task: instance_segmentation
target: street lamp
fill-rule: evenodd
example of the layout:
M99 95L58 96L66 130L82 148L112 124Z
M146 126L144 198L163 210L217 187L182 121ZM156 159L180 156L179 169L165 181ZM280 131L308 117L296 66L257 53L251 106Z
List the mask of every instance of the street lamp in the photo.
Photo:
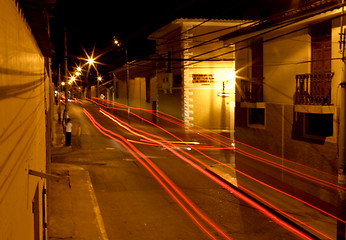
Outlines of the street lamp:
M128 118L130 115L130 104L129 87L129 67L128 58L127 47L124 47L125 51L126 68L126 87L127 97L128 113ZM114 37L113 36L114 40L114 44L118 47L122 46L121 45L121 43Z
M87 63L88 65L89 63L86 77L87 86L86 87L86 96L88 96L89 84L89 71L91 66L94 66L94 60L95 62L94 58L93 58L90 56L88 56Z
M94 65L95 59L91 57L88 57L87 63L88 61L89 65Z
M96 95L97 99L100 95L99 84L100 81L102 81L102 78L103 77L99 76L97 78L97 97Z

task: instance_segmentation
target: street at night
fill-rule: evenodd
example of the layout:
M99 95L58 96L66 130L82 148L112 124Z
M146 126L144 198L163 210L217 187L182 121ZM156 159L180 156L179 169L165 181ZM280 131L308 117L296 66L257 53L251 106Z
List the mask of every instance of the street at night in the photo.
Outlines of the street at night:
M75 127L81 128L80 145L76 146L78 139L74 136L72 153L53 157L53 163L60 163L75 164L88 170L98 202L109 239L209 239L209 235L216 239L271 239L275 238L288 239L297 239L294 235L278 225L272 220L259 212L254 208L223 188L206 176L161 146L156 146L132 143L136 149L144 154L149 159L145 160L140 156L140 162L119 143L98 131L83 112L83 108L104 128L122 136L122 142L131 141L140 142L141 138L123 129L101 114L97 105L86 102L81 106L71 106L71 118ZM152 127L147 124L140 122L132 116L133 120L132 127L140 124L141 129L153 134ZM184 129L174 129L179 135L184 136ZM178 141L171 137L163 136L168 141ZM177 144L177 148L186 150L186 146ZM147 168L150 164L155 165L155 171L152 166L150 173ZM189 139L199 138L190 134ZM216 227L210 226L212 222ZM223 155L221 161L225 161Z
M165 120L168 116L163 114L161 119L155 118L159 126L145 119L140 119L139 114L152 120L154 115L144 110L131 109L129 116L126 108L101 101L99 106L96 101L83 101L83 103L71 105L70 115L75 129L72 142L72 152L53 156L52 164L65 164L76 165L88 171L97 198L107 235L109 239L210 239L298 239L297 232L310 238L308 231L318 236L314 230L323 234L335 234L334 221L314 209L262 185L248 179L236 172L234 167L239 164L241 167L243 159L235 159L233 147L220 147L220 142L224 137L219 137L213 141L196 133L198 128L185 129ZM295 219L306 221L307 226L305 231L295 225L296 229L291 233L286 225L290 223L282 212L274 211L283 219L283 223L277 224L275 216L264 214L256 208L258 201L246 195L239 197L237 187L237 182L247 189L263 196L281 211L288 213ZM226 178L235 192L226 189L211 177ZM268 173L261 171L276 171L267 167L265 163L257 163L256 169L262 177ZM311 216L318 217L318 221L311 220ZM206 156L197 153L203 151ZM110 113L111 119L105 117ZM108 109L109 113L100 109ZM212 134L204 130L204 134ZM247 163L252 158L246 158ZM210 176L212 172L217 173Z
M346 240L346 11L345 0L256 0L228 1L180 0L163 2L156 0L139 1L0 0L0 240L48 240L71 239L78 240L199 239L270 240L275 239Z

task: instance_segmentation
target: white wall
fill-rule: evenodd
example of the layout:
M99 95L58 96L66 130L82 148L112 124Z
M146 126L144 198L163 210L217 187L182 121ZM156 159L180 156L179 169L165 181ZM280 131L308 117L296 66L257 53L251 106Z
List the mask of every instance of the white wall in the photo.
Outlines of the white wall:
M219 60L217 61L203 61L198 63L186 62L185 65L183 79L184 85L183 106L183 117L186 125L198 125L206 128L222 130L230 129L230 122L229 118L230 114L235 109L230 109L230 102L234 102L234 71L235 67L233 59L235 55L233 46L229 47L225 47L222 42L217 40L217 38L228 31L226 30L205 35L207 33L226 28L231 26L237 25L237 23L214 23L210 22L211 26L202 26L195 28L191 31L185 32L197 24L184 23L182 29L182 38L187 37L196 37L182 42L185 49L182 54L182 58L194 57L197 59L202 59ZM204 84L206 83L193 83L193 74L212 74L216 83ZM231 97L225 98L219 97L217 94L223 90L223 81L225 84L225 92L229 93ZM199 46L203 42L210 41L209 43ZM198 46L190 49L188 47Z
M269 103L294 104L294 96L296 85L296 75L310 73L310 66L311 38L306 29L263 43L263 78L264 76L263 85L263 89L264 101Z

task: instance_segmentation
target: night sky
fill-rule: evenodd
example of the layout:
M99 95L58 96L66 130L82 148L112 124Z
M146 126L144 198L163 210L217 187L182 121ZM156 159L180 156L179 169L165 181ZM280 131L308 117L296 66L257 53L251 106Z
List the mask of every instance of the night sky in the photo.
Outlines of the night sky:
M112 63L121 65L124 60L124 53L113 47L113 36L116 36L122 44L128 48L129 59L131 60L140 58L155 52L155 42L147 40L147 36L154 31L177 18L205 18L228 19L258 19L283 10L292 6L296 0L215 0L185 0L163 1L154 0L140 1L125 1L99 0L95 1L75 0L58 0L55 17L52 21L52 35L56 50L57 57L56 62L60 62L62 58L63 34L63 25L67 27L68 48L69 62L75 62L77 58L85 56L82 49L90 53L94 47L97 53L101 53L108 52L99 60L107 64Z

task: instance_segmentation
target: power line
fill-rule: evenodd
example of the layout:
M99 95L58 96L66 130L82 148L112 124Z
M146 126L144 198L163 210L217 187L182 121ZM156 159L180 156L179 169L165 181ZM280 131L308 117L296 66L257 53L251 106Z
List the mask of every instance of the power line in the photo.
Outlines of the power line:
M212 50L196 55L191 58L183 59L179 59L179 61L192 62L184 66L173 67L173 69L182 69L189 66L194 65L201 62L208 61L228 61L221 59L214 59L233 53L237 51L243 50L251 47L251 43L241 48L231 50L224 53L213 56L209 58L203 59L196 59L198 57L218 51L241 42L245 42L259 37L267 33L275 30L279 30L287 26L291 25L300 21L302 16L290 19L283 24L278 22L278 26L273 25L271 29L247 38ZM274 40L278 38L310 27L306 26L296 30L281 34L269 39L264 40L263 42L268 42ZM198 47L204 44L208 44L211 40L209 40L202 43L202 44L198 44L189 48L184 48L174 52L176 53L189 49ZM282 63L277 65L301 64L307 62L298 62L296 63ZM157 61L168 61L168 58L158 58ZM329 9L325 9L314 13L315 14L323 13ZM159 72L165 72L165 69L164 69ZM258 22L253 24L257 26ZM154 59L145 59L148 60L156 60ZM339 15L334 18L340 17ZM262 22L265 20L261 20ZM335 60L337 59L332 59Z

